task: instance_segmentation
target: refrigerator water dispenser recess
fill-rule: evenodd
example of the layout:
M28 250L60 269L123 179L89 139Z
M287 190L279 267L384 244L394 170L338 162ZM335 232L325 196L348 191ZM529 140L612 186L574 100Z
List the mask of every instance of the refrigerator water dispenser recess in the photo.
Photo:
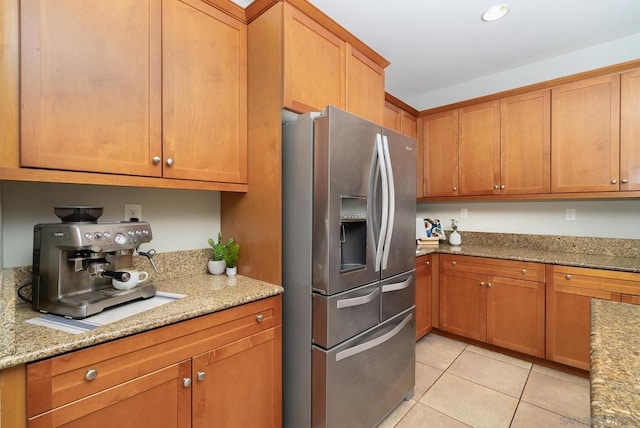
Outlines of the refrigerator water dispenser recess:
M341 263L340 272L346 272L366 267L367 209L367 197L341 196L340 225L340 239Z

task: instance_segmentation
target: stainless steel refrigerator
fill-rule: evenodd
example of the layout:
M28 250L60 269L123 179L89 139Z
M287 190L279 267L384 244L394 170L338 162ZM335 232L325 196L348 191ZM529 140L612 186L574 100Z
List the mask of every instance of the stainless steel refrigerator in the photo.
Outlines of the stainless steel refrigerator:
M285 427L325 427L334 428L375 426L403 400L412 397L415 380L415 272L416 146L414 140L331 106L318 113L302 115L293 123L283 125L283 333L283 406Z

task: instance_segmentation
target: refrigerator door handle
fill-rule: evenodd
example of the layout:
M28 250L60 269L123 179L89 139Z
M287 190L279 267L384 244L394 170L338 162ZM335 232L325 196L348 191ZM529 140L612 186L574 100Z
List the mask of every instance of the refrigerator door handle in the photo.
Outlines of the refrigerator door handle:
M413 277L410 276L404 281L396 283L392 283L388 284L382 286L382 293L397 291L405 289L411 284Z
M389 196L388 201L388 209L389 213L386 227L387 229L383 252L382 265L382 269L386 270L390 251L390 245L393 233L393 229L395 217L395 187L391 160L388 143L388 137L384 134L383 139L384 156L387 172L387 184Z
M414 314L410 314L405 317L403 321L394 328L388 332L370 341L346 349L336 354L336 362L353 356L369 350L382 344L391 339L396 335L410 322Z
M375 249L376 254L375 269L376 273L381 270L381 265L384 248L385 238L388 228L389 203L388 202L389 194L387 174L387 163L385 159L382 141L382 135L378 133L376 136L376 152L380 171L382 196L382 212L380 230L380 235L378 240L378 244Z
M379 289L377 288L370 293L366 295L353 298L337 300L336 304L336 308L339 309L345 308L367 304L375 299L379 293Z

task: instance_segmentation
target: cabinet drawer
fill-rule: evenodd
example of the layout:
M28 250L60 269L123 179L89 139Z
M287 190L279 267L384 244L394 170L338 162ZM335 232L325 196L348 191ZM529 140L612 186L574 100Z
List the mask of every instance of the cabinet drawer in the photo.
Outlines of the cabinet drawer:
M622 293L632 295L640 295L640 274L636 273L612 271L606 270L561 266L553 266L551 269L550 279L553 284L557 286L574 287L590 290L599 290L607 292Z
M281 324L281 297L276 296L229 309L96 346L27 365L27 416L31 417L89 395L131 380L207 351Z
M440 265L442 270L453 270L490 275L500 277L541 282L545 282L545 269L543 264L519 261L515 261L489 258L446 254L448 255L441 255L441 261Z

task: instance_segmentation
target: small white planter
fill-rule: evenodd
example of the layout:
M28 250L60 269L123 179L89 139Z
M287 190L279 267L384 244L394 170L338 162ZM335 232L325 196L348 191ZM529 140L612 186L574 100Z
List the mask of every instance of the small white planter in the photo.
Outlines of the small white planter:
M233 266L235 267L226 267L226 275L229 276L235 276L237 273L237 266Z
M226 262L223 260L218 261L210 260L208 262L207 268L208 266L208 272L211 274L221 274L225 272Z
M449 236L449 244L453 246L457 246L461 245L461 235L456 231L452 231L450 235Z

